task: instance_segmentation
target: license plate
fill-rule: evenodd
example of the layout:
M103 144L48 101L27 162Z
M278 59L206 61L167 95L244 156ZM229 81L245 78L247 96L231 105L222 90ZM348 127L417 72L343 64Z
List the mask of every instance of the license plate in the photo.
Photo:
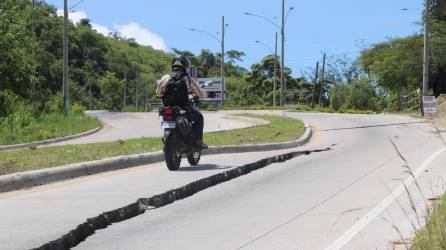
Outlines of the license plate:
M176 122L174 121L163 121L162 124L162 128L167 129L165 128L171 129L176 127Z

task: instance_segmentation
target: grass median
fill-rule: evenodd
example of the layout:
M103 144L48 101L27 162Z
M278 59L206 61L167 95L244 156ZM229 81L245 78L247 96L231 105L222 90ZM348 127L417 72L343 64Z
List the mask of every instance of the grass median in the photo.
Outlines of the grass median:
M162 149L162 143L160 138L142 138L116 142L76 145L71 145L52 147L44 147L33 150L26 149L6 152L0 152L0 175L58 166L73 163L96 160L117 156L150 152L157 151ZM258 118L266 120L271 124L249 128L209 133L205 133L205 140L210 146L232 145L251 144L272 143L290 141L295 140L301 137L305 130L303 122L295 119L280 116L260 115L243 114L242 116Z

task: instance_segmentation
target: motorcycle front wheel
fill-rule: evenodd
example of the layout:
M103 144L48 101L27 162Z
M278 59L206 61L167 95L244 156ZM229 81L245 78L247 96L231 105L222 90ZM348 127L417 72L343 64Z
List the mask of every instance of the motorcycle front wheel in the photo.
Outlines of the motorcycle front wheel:
M177 149L176 144L174 133L171 133L166 137L165 142L164 154L167 167L170 171L175 171L179 169L181 162L181 152Z
M201 157L201 150L197 150L199 151L195 151L192 153L187 155L187 159L190 165L194 166L198 165L199 162Z

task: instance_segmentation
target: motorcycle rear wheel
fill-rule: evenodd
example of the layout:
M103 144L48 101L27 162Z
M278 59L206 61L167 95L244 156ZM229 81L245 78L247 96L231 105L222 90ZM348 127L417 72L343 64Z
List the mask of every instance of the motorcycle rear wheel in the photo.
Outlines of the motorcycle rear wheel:
M181 153L176 147L175 138L174 133L170 133L165 140L165 146L164 151L165 159L167 167L170 171L175 171L179 169L180 168L181 160Z

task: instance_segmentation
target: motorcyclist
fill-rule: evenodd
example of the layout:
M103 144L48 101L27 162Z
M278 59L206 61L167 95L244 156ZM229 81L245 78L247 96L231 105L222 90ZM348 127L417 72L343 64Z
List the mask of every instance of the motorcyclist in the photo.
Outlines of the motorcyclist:
M207 92L200 87L195 79L189 77L187 71L190 65L190 62L188 58L184 56L179 56L172 60L172 73L166 75L162 77L160 82L155 93L162 98L166 92L166 87L170 80L174 77L178 76L184 80L187 86L188 93L192 93L199 97L204 98L207 96ZM203 142L203 135L204 119L202 114L189 103L185 107L179 107L187 111L186 116L189 121L194 121L194 124L192 134L196 146L205 149L209 146Z

